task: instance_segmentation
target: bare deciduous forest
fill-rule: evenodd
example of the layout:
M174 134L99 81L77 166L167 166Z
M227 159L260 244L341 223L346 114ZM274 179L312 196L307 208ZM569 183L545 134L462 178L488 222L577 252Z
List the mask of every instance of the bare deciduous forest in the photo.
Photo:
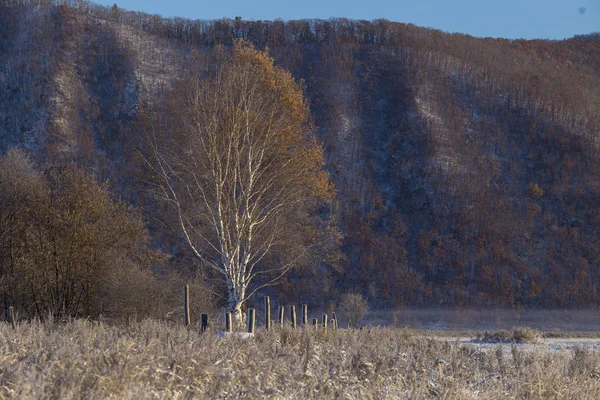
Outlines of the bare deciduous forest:
M174 112L172 99L182 94L182 85L241 39L273 57L275 65L301 83L316 137L322 143L324 167L335 187L335 199L309 216L329 221L329 244L261 293L275 295L282 303L302 301L328 308L345 293L359 293L376 309L391 309L404 306L482 306L547 308L598 306L600 271L599 150L600 118L600 36L592 34L561 41L482 39L382 20L214 21L170 19L82 2L4 1L0 2L0 150L5 163L18 158L28 181L17 181L38 191L23 202L3 191L0 265L3 309L14 303L30 316L52 312L79 315L107 313L110 307L93 299L125 296L117 275L108 280L88 280L107 276L77 275L79 267L98 271L122 263L112 274L139 274L140 294L152 289L168 298L166 281L177 287L193 278L205 293L222 293L223 283L214 272L203 272L176 226L176 213L156 198L147 184L154 179L143 161L143 130L149 115L164 121ZM128 241L114 250L93 239L95 256L83 256L62 245L56 251L35 245L33 238L51 238L54 242L87 243L83 236L96 234L123 229ZM41 275L22 281L36 262L67 275L54 274L54 288L28 287L28 298L16 298L13 280L36 285ZM95 205L89 204L90 215L70 215L74 200L96 202L109 211L105 221L94 222ZM89 218L89 229L78 233L68 218ZM57 213L62 217L33 224L21 218L39 219L39 214ZM94 187L90 198L71 199L83 185ZM275 268L282 259L266 257L264 261ZM76 191L65 195L67 185ZM23 154L10 153L17 146Z

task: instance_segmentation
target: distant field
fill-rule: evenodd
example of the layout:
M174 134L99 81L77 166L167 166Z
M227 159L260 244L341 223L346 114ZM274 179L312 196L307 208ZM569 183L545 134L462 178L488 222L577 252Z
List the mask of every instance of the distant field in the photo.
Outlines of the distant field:
M597 350L581 347L552 349L542 346L478 344L427 335L433 332L393 328L366 328L358 330L275 329L269 332L259 328L254 338L244 340L233 337L221 339L212 331L200 335L176 325L148 320L117 326L87 321L75 321L62 324L22 323L14 330L7 323L0 323L0 398L99 399L164 399L266 398L271 399L334 398L357 399L437 398L452 399L559 398L600 399L600 354Z
M459 309L407 309L394 311L372 311L365 320L366 324L402 327L409 327L415 329L451 330L460 331L464 330L483 331L488 330L511 329L515 327L524 326L543 331L551 331L556 330L578 332L600 332L600 309L576 309L540 310L507 310L503 309L491 310Z

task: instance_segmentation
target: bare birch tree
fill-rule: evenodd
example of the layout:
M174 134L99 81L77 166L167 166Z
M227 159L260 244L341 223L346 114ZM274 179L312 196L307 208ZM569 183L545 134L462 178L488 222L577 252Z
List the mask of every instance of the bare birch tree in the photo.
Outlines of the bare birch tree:
M239 322L244 301L263 285L269 284L305 258L311 249L322 244L322 230L315 223L315 211L323 201L331 198L332 188L324 168L323 148L312 134L309 108L301 85L292 78L291 74L275 66L268 55L239 40L231 51L218 50L215 63L206 66L199 75L185 83L185 88L174 95L168 114L151 117L147 130L145 155L161 197L173 206L179 228L193 253L202 263L218 272L226 282L228 307ZM249 290L252 280L262 283Z

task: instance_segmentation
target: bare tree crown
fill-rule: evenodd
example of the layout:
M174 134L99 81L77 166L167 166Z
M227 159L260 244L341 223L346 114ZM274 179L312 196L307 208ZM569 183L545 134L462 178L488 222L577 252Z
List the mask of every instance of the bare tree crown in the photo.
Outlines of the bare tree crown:
M170 203L176 211L179 227L192 251L202 262L222 275L228 287L230 308L235 312L251 294L248 290L251 281L260 277L263 284L269 283L301 261L313 247L320 243L314 217L315 210L321 202L332 197L332 187L324 168L323 148L313 135L309 109L301 85L292 78L291 74L275 66L266 51L259 51L242 41L237 41L231 53L221 49L215 65L205 66L196 77L187 81L184 89L177 92L170 101L171 107L178 110L176 117L166 122L153 121L153 131L158 133L148 135L150 154L147 158L156 178L155 182L163 199Z

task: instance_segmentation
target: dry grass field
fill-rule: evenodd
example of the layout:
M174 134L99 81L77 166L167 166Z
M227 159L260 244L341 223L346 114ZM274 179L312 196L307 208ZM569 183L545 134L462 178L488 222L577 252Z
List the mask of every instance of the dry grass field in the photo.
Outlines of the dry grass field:
M333 399L437 398L452 399L561 398L600 399L600 355L599 351L580 348L559 351L539 349L525 352L519 345L509 345L509 352L495 344L484 350L474 345L427 337L415 331L393 328L367 328L360 330L275 329L271 331L259 329L254 338L244 340L236 337L218 338L214 332L199 334L171 324L150 320L115 326L104 323L77 320L62 324L40 323L20 323L14 331L9 324L0 323L0 398L25 399L186 399L247 398L298 399L304 398Z

